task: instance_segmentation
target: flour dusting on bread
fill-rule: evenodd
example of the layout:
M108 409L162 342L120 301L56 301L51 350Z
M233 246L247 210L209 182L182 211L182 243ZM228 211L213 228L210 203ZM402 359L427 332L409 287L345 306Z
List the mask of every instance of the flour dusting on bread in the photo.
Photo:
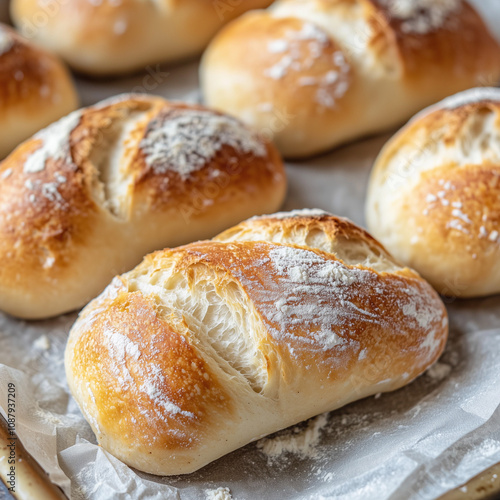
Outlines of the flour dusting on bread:
M268 51L273 54L283 54L279 61L265 71L265 75L273 79L278 80L284 77L291 70L297 71L302 69L304 65L308 67L312 66L314 59L317 59L331 42L328 36L323 30L311 23L304 23L301 30L288 30L284 38L272 40L268 44ZM310 54L305 62L301 61L300 46L303 41L308 42L307 47Z
M208 163L225 147L233 148L238 154L251 154L257 157L264 157L267 153L264 143L253 133L237 120L228 116L220 115L208 110L184 109L177 109L160 115L150 123L145 135L140 144L147 165L157 173L164 173L170 171L178 173L182 179L186 179L194 172L198 171Z
M315 341L321 348L327 350L344 341L336 332L339 326L344 325L351 319L357 316L366 316L375 319L375 315L356 306L353 297L351 285L362 282L368 273L362 270L349 268L337 261L327 260L311 251L285 246L278 246L269 253L276 275L282 277L282 296L274 303L275 311L268 310L271 321L276 322L280 325L279 335L286 335L297 320L306 325ZM322 305L327 303L327 297L334 293L338 299L339 307L326 307Z
M75 111L36 134L33 139L41 142L39 147L26 159L24 166L24 173L36 173L44 170L47 159L57 160L61 159L67 162L71 161L70 144L70 135L80 122L81 115L81 111Z
M139 392L146 396L153 404L156 410L161 409L163 413L170 415L180 414L191 418L195 417L192 413L184 411L167 398L165 391L161 390L161 386L164 385L165 379L159 367L153 364L146 364L139 372L132 375L129 370L129 364L134 363L138 366L137 362L141 354L140 347L123 334L106 329L104 333L111 363L109 365L119 383L123 390L130 390L135 387ZM158 411L155 411L155 417L149 414L151 410L147 410L142 407L142 412L149 418L159 417L164 419ZM137 378L138 374L144 382L140 385L136 386ZM140 400L138 398L137 403L140 409L142 406Z
M301 87L315 87L315 102L324 108L333 108L337 100L344 96L350 86L349 79L351 68L342 51L335 51L331 59L331 66L320 75L315 73L309 74L309 72L314 70L316 62L323 56L327 55L332 46L332 42L327 33L313 23L305 22L300 30L287 30L282 38L274 39L267 44L267 49L270 54L278 54L280 59L264 71L264 75L275 80L280 80L289 74L298 74L297 85Z
M443 26L451 14L458 10L462 4L462 0L383 0L382 4L389 8L389 11L392 16L403 21L402 30L407 33L424 34L437 30Z
M286 246L277 246L268 253L274 270L270 275L274 277L265 283L261 291L259 279L247 284L259 299L264 317L270 325L279 324L279 329L273 331L277 338L289 338L298 324L305 325L310 334L308 339L302 339L309 349L329 350L339 344L352 344L353 323L364 324L367 329L374 327L393 328L392 319L376 313L372 305L377 301L384 303L387 297L396 303L405 319L414 328L420 328L431 332L424 340L422 345L430 342L429 356L433 355L438 345L430 340L434 327L441 327L440 322L442 311L431 298L412 286L402 288L397 296L391 287L370 270L352 266L347 266L341 262L302 248ZM264 299L270 290L274 290L279 299L271 304ZM366 289L371 290L372 298L367 304ZM278 287L273 283L278 279ZM330 299L335 296L334 304Z

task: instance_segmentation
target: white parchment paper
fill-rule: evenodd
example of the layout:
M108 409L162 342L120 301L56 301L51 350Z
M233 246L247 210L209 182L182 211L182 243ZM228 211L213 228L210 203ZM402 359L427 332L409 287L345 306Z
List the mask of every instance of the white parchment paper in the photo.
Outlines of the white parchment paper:
M460 485L500 460L500 296L478 300L446 301L450 317L450 340L445 354L436 367L409 386L396 392L360 401L325 416L306 454L284 452L272 457L265 453L259 443L253 443L188 476L165 478L150 476L132 470L97 446L93 434L68 392L64 374L63 355L66 339L77 313L42 322L24 322L0 314L0 409L5 415L8 382L16 384L17 406L17 431L27 449L65 492L74 499L206 499L209 490L227 486L235 500L332 499L430 499ZM290 189L283 209L318 207L349 218L363 226L364 200L369 172L374 159L390 133L344 147L324 156L287 165ZM77 81L84 106L121 92L151 92L173 99L199 101L197 63L192 63L175 68L149 67L140 75L107 82L81 79ZM491 25L500 31L500 0L475 0L487 14ZM282 432L272 439L301 439L308 430L307 423L302 427Z

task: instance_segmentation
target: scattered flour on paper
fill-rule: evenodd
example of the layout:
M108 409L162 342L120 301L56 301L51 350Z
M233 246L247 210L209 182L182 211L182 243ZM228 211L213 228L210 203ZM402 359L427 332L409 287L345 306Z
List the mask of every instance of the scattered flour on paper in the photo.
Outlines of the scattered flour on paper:
M445 379L452 371L452 367L448 364L440 362L437 362L431 366L425 373L432 379L436 381L440 381Z
M80 471L73 479L72 484L72 498L75 500L84 500L93 497L104 485L98 478L93 463L90 463L83 467Z
M266 455L270 464L271 464L283 458L288 454L293 454L301 458L318 458L318 447L322 433L328 422L328 413L324 413L310 420L305 428L298 426L292 428L281 433L274 437L261 439L257 444L257 448Z
M228 487L220 487L219 488L210 490L205 490L205 496L206 500L233 500L233 498Z
M33 343L33 347L38 350L42 351L46 351L50 349L50 341L47 335L43 334L43 335L36 339Z

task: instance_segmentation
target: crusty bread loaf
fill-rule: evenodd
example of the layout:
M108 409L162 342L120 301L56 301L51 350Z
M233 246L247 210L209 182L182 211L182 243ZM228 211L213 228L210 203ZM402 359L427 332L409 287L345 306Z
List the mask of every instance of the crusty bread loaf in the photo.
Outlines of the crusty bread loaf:
M204 55L201 71L202 88L207 104L237 116L270 136L285 156L297 157L315 154L356 138L396 126L424 107L448 95L477 85L496 84L500 76L500 48L475 10L464 0L280 0L267 10L248 13L225 28L215 38Z
M401 268L377 241L351 222L319 211L305 211L250 219L213 239L149 255L134 271L115 279L102 295L85 308L70 333L65 359L68 385L101 444L109 452L139 470L159 475L186 474L249 442L320 413L376 393L395 390L412 381L440 356L447 338L448 325L445 307L431 286L408 268Z
M56 57L49 53L36 47L18 35L10 28L0 23L0 159L4 157L23 141L42 128L77 108L78 104L78 98L71 77L61 61Z
M272 0L156 0L152 1L136 0L70 0L47 2L36 0L12 0L11 13L14 23L25 36L60 55L75 69L93 75L108 75L144 69L147 65L178 60L196 55L202 51L220 27L249 9L269 6Z
M389 141L377 160L371 177L366 212L369 228L400 261L416 269L444 295L470 297L486 295L500 292L500 88L480 88L470 90L449 98L421 113Z
M156 96L125 95L73 113L39 133L16 149L0 166L0 309L17 316L32 318L48 317L81 307L104 289L114 275L133 268L147 252L208 237L252 215L278 209L284 197L286 182L283 164L276 150L235 119L201 107L168 102Z

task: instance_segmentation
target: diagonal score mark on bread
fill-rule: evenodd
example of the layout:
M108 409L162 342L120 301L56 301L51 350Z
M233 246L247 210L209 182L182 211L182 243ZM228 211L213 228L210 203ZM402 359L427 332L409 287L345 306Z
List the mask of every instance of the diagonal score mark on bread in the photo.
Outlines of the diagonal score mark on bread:
M433 289L413 271L400 267L374 239L349 221L322 213L301 212L250 219L213 239L151 254L134 270L116 280L105 292L85 309L71 332L66 354L66 366L70 387L103 446L131 466L151 473L168 475L191 472L248 442L325 411L329 411L370 394L398 389L415 378L439 357L448 335L446 309Z
M138 146L141 136L141 131L151 118L153 110L151 105L146 103L136 109L126 107L118 108L113 113L106 117L107 122L104 127L96 128L97 134L88 154L89 161L95 168L95 177L94 186L96 197L109 212L118 218L127 219L129 215L127 197L129 190L133 189L134 177L130 170L130 164L133 160L134 150Z

